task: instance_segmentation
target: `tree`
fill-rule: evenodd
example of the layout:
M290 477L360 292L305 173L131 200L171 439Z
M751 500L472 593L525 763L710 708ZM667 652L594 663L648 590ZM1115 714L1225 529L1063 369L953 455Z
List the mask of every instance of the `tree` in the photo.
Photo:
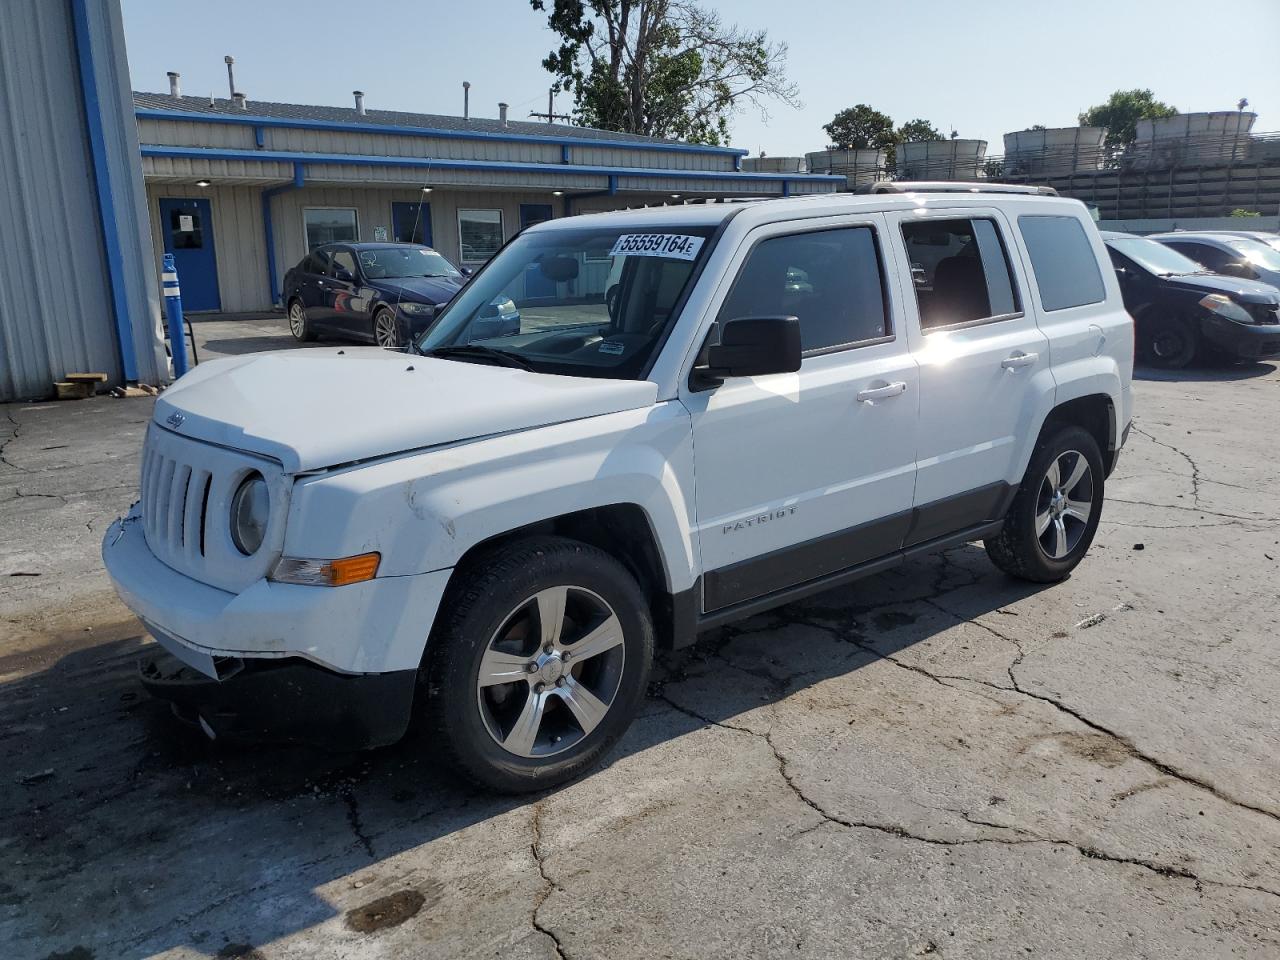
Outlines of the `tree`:
M932 141L944 139L943 135L932 124L925 120L917 118L902 125L896 132L895 140L899 143Z
M828 133L833 149L889 149L897 141L892 119L864 103L839 111L823 129Z
M543 60L543 66L556 77L555 89L571 92L575 99L574 116L579 123L603 129L717 145L728 139L728 118L744 104L751 104L767 117L766 103L774 99L794 108L800 106L797 88L786 78L787 45L769 40L766 30L751 30L724 23L717 12L702 8L687 0L530 0L533 10L548 12L548 25L561 38L561 45Z
M1080 126L1107 127L1106 146L1112 148L1122 148L1136 141L1136 125L1138 120L1166 117L1177 113L1176 108L1155 99L1152 91L1148 89L1134 89L1114 91L1106 103L1091 107L1079 115Z

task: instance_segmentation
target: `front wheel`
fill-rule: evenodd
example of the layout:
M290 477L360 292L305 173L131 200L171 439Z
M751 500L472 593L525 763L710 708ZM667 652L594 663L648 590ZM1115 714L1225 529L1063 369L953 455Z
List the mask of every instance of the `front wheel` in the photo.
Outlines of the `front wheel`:
M402 345L398 321L393 311L383 308L376 313L373 321L375 341L379 347L389 348L398 348Z
M1054 582L1064 579L1081 562L1095 535L1100 518L1104 491L1104 470L1098 445L1088 430L1067 425L1040 439L1000 533L984 542L988 554L997 567L1014 577L1035 582Z
M446 754L463 774L480 785L505 792L522 792L547 788L574 778L593 766L627 729L645 694L653 651L653 626L644 595L630 573L608 553L579 542L557 537L537 537L505 545L460 569L431 638L427 671L428 713Z
M1143 341L1140 345L1145 355L1153 365L1168 369L1182 369L1191 364L1199 348L1199 337L1191 322L1181 317L1165 317L1152 320L1145 327Z

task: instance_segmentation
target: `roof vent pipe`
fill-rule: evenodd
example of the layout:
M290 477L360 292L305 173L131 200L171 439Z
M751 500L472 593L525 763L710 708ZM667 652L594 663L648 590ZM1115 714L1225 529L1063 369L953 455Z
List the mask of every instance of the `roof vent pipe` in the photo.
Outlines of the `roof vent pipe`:
M462 85L464 92L464 101L463 120L469 120L469 93L471 85L468 81L464 81Z
M364 92L357 90L353 92L355 104L355 108L358 115L364 116L366 112L364 105Z
M178 72L170 71L167 74L169 80L170 96L176 98L181 98L180 75Z
M236 92L233 96L233 100L236 107L241 110L247 110L246 94L242 92Z
M502 126L506 127L508 124L508 113L509 105L503 101L498 104L499 110L499 118Z
M236 91L234 76L234 57L230 55L225 55L224 59L227 69L229 88L229 96L234 99Z

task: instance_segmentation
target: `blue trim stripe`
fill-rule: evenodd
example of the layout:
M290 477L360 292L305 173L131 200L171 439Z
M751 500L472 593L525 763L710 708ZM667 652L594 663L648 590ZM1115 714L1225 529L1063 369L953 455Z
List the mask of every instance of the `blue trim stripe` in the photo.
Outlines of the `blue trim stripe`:
M136 351L123 280L127 269L118 233L109 162L92 47L87 0L72 0L71 6L81 87L95 183L112 305L112 313L117 333L122 369L126 381L136 382L138 378Z
M164 110L153 108L137 108L134 113L140 119L256 126L265 128L304 129L436 138L549 144L565 147L598 147L685 153L745 156L749 151L737 148L694 144L583 138L570 138L542 135L477 131L367 123L279 118L246 114L241 116L193 111Z
M464 160L277 151L152 145L143 143L140 154L145 157L247 161L269 161L295 163L371 166L395 166L417 168L498 172L593 175L597 176L696 179L753 183L766 182L777 184L792 182L845 182L844 176L825 174L779 174L651 168L615 167L586 165Z

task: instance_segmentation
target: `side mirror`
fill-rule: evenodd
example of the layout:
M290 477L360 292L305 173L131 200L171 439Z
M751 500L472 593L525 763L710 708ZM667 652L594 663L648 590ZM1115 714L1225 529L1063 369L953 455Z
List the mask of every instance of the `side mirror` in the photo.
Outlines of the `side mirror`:
M461 275L466 278L470 278L474 274L474 270L472 268L465 266L461 266L458 268Z
M344 267L336 265L334 267L334 278L340 281L347 282L352 282L354 278L351 272Z
M755 376L799 371L801 364L801 338L798 318L794 316L739 317L721 325L720 343L708 347L707 375L715 378Z

